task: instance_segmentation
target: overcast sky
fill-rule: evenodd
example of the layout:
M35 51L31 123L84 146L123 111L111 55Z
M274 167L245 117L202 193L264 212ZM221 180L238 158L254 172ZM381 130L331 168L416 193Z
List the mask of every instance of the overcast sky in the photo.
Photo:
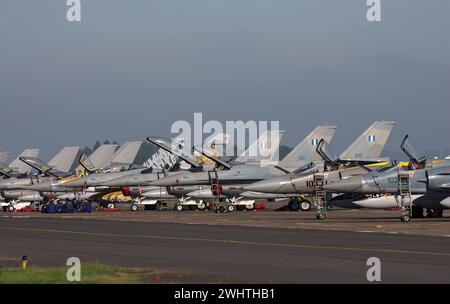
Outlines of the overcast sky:
M203 112L204 120L279 120L282 129L287 131L284 143L294 145L316 125L325 123L338 125L334 146L340 151L374 120L395 120L397 124L387 148L397 148L404 134L410 133L422 147L436 149L450 149L450 0L381 0L383 22L375 23L366 22L366 0L144 0L140 1L82 0L82 22L66 22L66 0L1 0L0 5L0 70L1 136L0 149L16 153L27 147L39 147L45 159L65 145L92 145L95 140L141 140L150 135L169 136L172 122L180 119L192 121L194 112Z

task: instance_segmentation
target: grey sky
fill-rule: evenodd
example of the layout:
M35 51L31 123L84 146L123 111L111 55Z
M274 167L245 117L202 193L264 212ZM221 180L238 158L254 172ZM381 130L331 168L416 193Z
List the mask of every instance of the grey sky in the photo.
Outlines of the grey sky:
M173 121L180 119L192 121L194 111L203 112L204 120L280 120L281 128L287 131L284 142L292 146L315 126L322 123L339 125L333 145L340 151L374 120L396 120L397 124L388 148L397 148L404 133L413 135L421 146L437 149L449 149L450 79L450 2L446 0L381 0L383 23L367 23L365 0L145 0L140 1L82 0L82 23L68 23L65 18L67 8L63 0L43 1L3 0L0 4L0 96L2 118L1 149L16 153L26 147L39 147L47 158L65 145L92 145L94 141L107 139L120 141L142 139L150 135L168 135Z

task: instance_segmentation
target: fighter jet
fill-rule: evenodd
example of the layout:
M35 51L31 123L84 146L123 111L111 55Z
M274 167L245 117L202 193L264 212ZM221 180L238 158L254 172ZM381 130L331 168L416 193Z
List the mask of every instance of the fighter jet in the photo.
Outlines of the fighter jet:
M127 142L115 153L109 165L103 168L97 173L93 173L83 177L67 181L60 184L61 187L70 188L85 188L102 186L104 183L116 178L144 171L144 170L149 169L133 163L142 144L142 142Z
M316 162L320 160L320 156L315 151L315 147L320 140L324 140L331 142L336 130L336 126L318 126L312 131L287 155L279 162L275 164L273 160L266 163L280 169L283 173L291 171L308 162ZM241 205L248 209L252 209L255 199L266 199L297 198L298 194L276 194L248 191L242 190L246 184L221 184L221 198L225 198L231 201L231 203L237 206ZM188 196L200 199L214 199L216 196L211 187L203 186L194 186L194 191L187 193ZM309 206L304 205L305 211ZM172 187L176 189L184 186ZM183 188L189 188L187 185Z
M230 211L234 210L235 205L239 203L245 206L251 206L253 201L248 201L241 195L243 186L256 180L260 180L270 177L285 174L294 167L305 163L309 160L316 158L315 151L315 147L321 138L325 137L327 140L331 140L336 130L336 126L319 126L290 153L281 161L276 164L269 162L265 165L254 163L243 163L236 161L229 164L223 164L223 162L206 154L217 162L220 167L224 167L226 170L212 170L203 172L183 173L175 174L151 183L153 185L167 187L170 194L181 196L184 195L201 199L218 197L219 198L226 197L228 202L227 207ZM219 193L212 188L220 188Z
M423 214L423 208L428 208L429 215L431 215L431 209L438 209L447 208L449 203L450 189L450 161L446 160L435 162L428 162L425 156L409 141L407 135L401 145L401 149L409 156L410 160L408 164L408 170L401 166L397 166L385 171L372 171L359 176L354 176L328 184L323 187L327 192L348 193L334 198L329 202L335 205L349 208L353 205L367 208L398 207L402 207L402 221L409 221L411 217L421 217ZM405 205L405 198L409 205Z
M205 158L210 162L206 163L204 158L200 158L200 154L194 155L185 155L181 149L174 149L173 143L161 138L149 138L148 139L151 143L164 150L175 155L183 161L189 164L190 168L182 171L187 172L196 172L213 170L215 167L216 157L213 162L210 160L211 156ZM174 167L164 174L160 171L156 173L150 170L140 174L136 174L112 180L103 185L111 187L134 186L150 186L150 183L166 175L178 174L179 167ZM268 154L273 155L273 150L278 149L279 143L284 133L282 132L277 136L272 136L271 141L272 149ZM238 156L237 160L241 162L245 160L251 147ZM257 145L258 142L265 141L268 136L269 132L265 132L252 146ZM232 165L220 159L220 165L225 165L227 167L231 167ZM211 142L206 144L206 146L212 147L212 143L216 141L213 137ZM211 150L208 151L212 155L217 151Z
M26 175L30 173L32 168L31 168L22 162L21 162L19 158L22 157L37 157L39 154L40 149L25 149L21 154L8 165L4 164L4 162L0 160L0 175L4 177L5 178L17 177Z
M385 158L380 158L383 149L387 141L395 123L388 121L383 121L379 122L375 122L366 130L338 157L328 150L326 141L321 140L318 145L316 150L323 160L320 162L312 162L307 164L295 171L281 176L263 180L244 187L245 191L261 192L275 194L308 194L315 193L318 181L316 179L317 173L323 172L323 176L326 182L330 182L343 179L348 176L365 173L375 166L371 163L377 163L375 167L381 167L389 164ZM291 201L288 206L291 210L295 210L299 208L299 204L295 201ZM300 202L306 204L305 199ZM355 168L354 165L360 165Z
M284 174L289 171L285 168L292 166L292 160L297 158L297 166L308 162L302 158L308 157L299 153L304 153L303 147L306 145L313 147L308 150L313 150L319 139L312 138L314 139L306 144L307 140L302 141L296 149L286 156L286 163L284 159L276 165L262 166L256 163L240 163L238 158L234 165L228 165L227 170L213 170L202 172L182 172L151 183L151 185L165 187L180 186L203 185L211 185L212 180L219 180L221 185L232 184L232 185L241 184L246 184L269 177ZM319 127L319 130L323 128L331 131L328 133L333 135L336 127L332 126L326 126L322 127ZM316 129L313 133L314 133L318 130Z
M36 151L28 151L25 155L34 155L32 156L20 156L19 160L39 171L37 175L22 175L15 177L11 177L6 179L0 180L0 185L1 195L10 208L14 209L14 205L9 205L10 201L15 202L20 201L33 201L38 202L43 201L43 197L38 192L30 190L23 190L22 188L37 182L43 179L48 179L50 176L54 178L60 176L66 175L70 172L61 172L60 170L71 170L80 151L79 147L65 147L47 164L34 156L37 156ZM24 167L18 165L19 170ZM30 169L26 169L27 172Z
M73 166L78 155L79 155L80 151L79 147L65 147L47 164L44 162L33 156L18 156L19 161L29 168L26 168L15 160L11 165L11 167L25 173L29 172L31 168L37 169L40 175L60 176L68 174L70 170ZM39 175L22 178L12 177L4 180L0 180L0 190L14 190L21 189L22 186L29 185L39 181ZM26 155L37 155L35 151L28 151Z
M114 187L122 187L124 194L129 195L137 199L144 198L159 201L167 199L178 198L179 203L177 208L187 205L201 209L205 207L201 199L197 200L193 200L185 194L189 192L196 190L202 189L202 187L188 187L173 189L169 193L167 189L156 186L151 186L150 183L164 177L180 173L181 166L175 166L168 171L147 170L141 173L130 175L104 183L105 186ZM207 157L200 152L193 155L185 155L183 152L183 144L178 145L180 139L175 139L171 142L165 139L159 138L148 138L149 141L161 149L176 156L189 165L181 170L186 172L200 172L213 170L218 166L229 168L237 162L229 163L221 159L218 164L215 154L227 147L218 147L218 145L228 144L222 139L229 136L225 134L219 134L204 144L213 158L211 161L211 156ZM273 161L273 157L278 149L278 147L284 132L280 131L267 131L260 136L252 145L237 158L239 164L244 161L250 162L263 160L269 162ZM267 150L262 157L248 156L253 155L249 152L263 143L267 145Z
M54 175L52 177L45 179L41 179L37 181L30 185L23 186L21 189L26 190L31 190L43 192L62 192L73 191L73 189L66 188L61 186L66 182L79 178L82 172L81 168L84 168L87 172L92 173L102 168L101 166L109 163L118 145L104 144L97 148L89 157L84 154L79 157L80 164L75 171L75 173L65 177L60 175L57 179ZM54 196L54 194L47 193L43 196ZM41 166L40 171L43 171Z

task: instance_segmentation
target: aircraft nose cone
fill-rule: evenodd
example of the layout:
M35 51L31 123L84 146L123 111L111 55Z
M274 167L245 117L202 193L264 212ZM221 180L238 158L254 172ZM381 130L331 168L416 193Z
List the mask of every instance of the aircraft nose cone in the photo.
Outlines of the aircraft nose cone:
M358 193L363 192L362 185L363 187L363 181L362 177L358 176L354 177L352 177L342 180L337 181L326 185L323 187L326 191L338 193Z

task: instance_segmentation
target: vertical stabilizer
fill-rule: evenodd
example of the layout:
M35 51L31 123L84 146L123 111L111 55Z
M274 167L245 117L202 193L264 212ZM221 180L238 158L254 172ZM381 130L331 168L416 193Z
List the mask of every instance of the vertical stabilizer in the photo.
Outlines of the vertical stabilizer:
M80 147L64 147L61 151L50 160L48 164L54 171L66 172L70 172L75 166L78 162L78 159L81 153Z
M389 121L376 121L358 137L339 157L342 160L374 160L379 159L388 139L390 135L395 122Z
M21 174L28 174L31 172L32 168L25 163L20 160L19 157L38 157L40 150L38 149L25 149L19 156L10 163L9 167L14 171Z
M297 163L300 161L308 162L321 160L320 156L316 153L316 148L321 139L323 139L328 143L330 143L334 136L337 127L335 126L321 125L323 126L318 126L312 131L291 151L284 157L280 163L280 167L284 164L291 163Z
M134 162L143 142L142 141L139 141L135 142L127 142L116 151L113 156L110 163L130 164L134 163Z
M268 162L277 161L278 159L279 146L282 138L285 132L280 130L271 130L265 132L253 143L239 156L235 160L236 162L247 163L264 163Z

